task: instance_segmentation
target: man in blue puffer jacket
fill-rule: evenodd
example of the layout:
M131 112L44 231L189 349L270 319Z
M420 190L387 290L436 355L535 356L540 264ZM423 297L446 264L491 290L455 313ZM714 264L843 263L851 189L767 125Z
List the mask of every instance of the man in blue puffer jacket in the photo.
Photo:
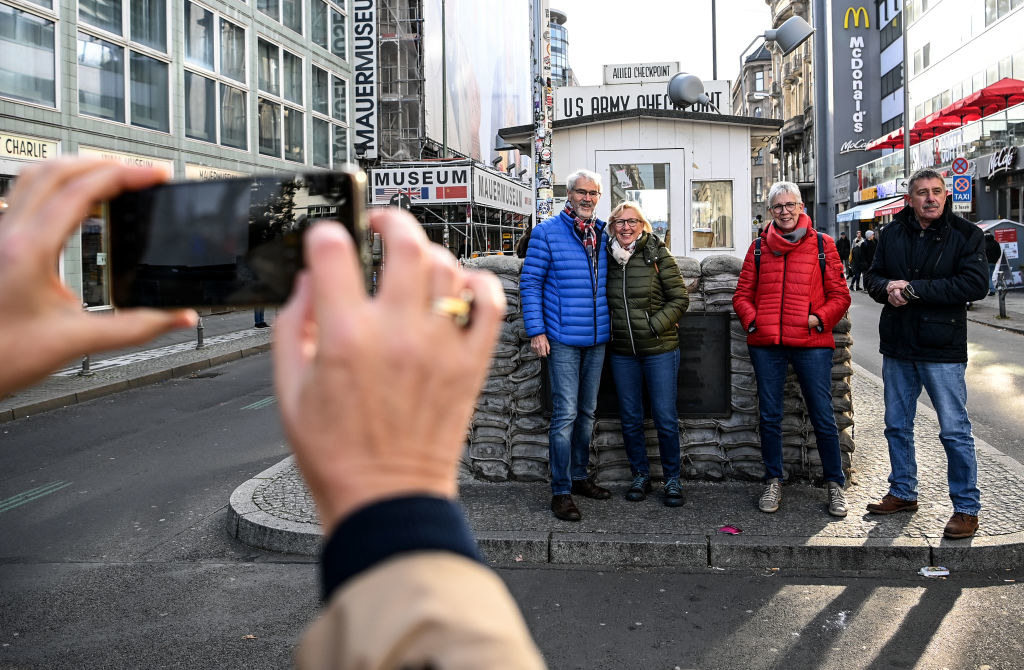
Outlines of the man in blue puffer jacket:
M605 345L610 338L610 318L605 297L606 265L604 222L596 219L595 208L601 194L601 176L593 172L579 169L567 178L567 203L562 211L539 224L533 230L522 271L520 284L521 300L526 332L531 339L531 349L541 357L548 357L548 375L553 407L549 433L549 458L552 493L551 509L558 519L578 522L583 517L570 496L576 494L595 499L608 499L611 493L588 478L587 473L599 383L605 355Z

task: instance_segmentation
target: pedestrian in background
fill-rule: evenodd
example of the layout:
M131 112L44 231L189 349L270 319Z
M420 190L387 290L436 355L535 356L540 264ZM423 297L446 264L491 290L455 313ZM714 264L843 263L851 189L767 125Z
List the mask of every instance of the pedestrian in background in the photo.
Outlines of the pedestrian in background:
M610 329L606 292L607 258L604 248L605 224L596 217L595 210L601 195L601 176L588 170L578 170L567 177L567 203L562 211L537 225L532 232L520 278L521 303L525 327L532 351L542 358L548 357L548 380L552 401L552 414L549 431L549 462L552 494L551 509L557 519L578 522L583 517L570 494L576 494L595 499L608 499L612 494L588 477L590 450L600 381Z
M989 296L995 295L995 285L996 269L1002 257L1002 250L1001 246L995 238L993 233L991 231L984 233L985 252L989 267Z
M264 316L265 311L264 306L261 305L254 308L254 328L266 328L270 326L266 322Z
M975 446L966 406L967 327L966 304L984 297L988 288L983 232L976 225L952 213L943 176L931 168L917 171L908 183L909 205L895 215L891 224L886 227L864 284L873 299L884 305L878 324L885 406L885 429L890 461L889 490L880 502L867 505L869 514L887 514L918 510L918 489L914 427L918 399L924 387L936 411L940 427L939 438L947 456L947 479L954 512L944 529L944 536L953 540L969 537L977 532L980 506Z
M859 230L857 237L854 241L850 254L850 259L849 263L850 273L849 290L860 291L862 275L861 269L862 253L862 247L864 240Z
M836 247L831 237L815 231L804 209L798 185L791 182L776 182L768 192L769 212L773 219L762 238L754 240L745 257L732 304L747 334L747 345L757 384L762 458L764 462L766 486L758 502L759 510L770 514L780 509L783 479L782 430L785 381L790 364L796 374L813 428L826 484L829 515L846 517L845 480L832 401L831 376L834 343L832 329L848 310L851 300Z
M617 392L621 426L626 452L634 479L625 496L630 501L643 501L652 488L644 428L643 390L647 389L651 412L658 435L659 452L664 480L663 504L674 508L684 503L680 477L680 444L678 415L676 406L678 373L680 359L677 324L689 305L688 294L677 264L664 243L656 236L637 202L622 202L610 213L609 220L607 300L611 316L612 334L610 359Z
M851 248L851 243L845 231L842 231L838 240L836 240L836 247L841 261L848 274Z

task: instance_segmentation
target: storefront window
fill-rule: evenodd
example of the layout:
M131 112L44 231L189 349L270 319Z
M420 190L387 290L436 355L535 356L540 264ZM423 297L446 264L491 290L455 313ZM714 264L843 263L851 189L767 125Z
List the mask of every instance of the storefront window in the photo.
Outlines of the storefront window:
M0 3L0 95L55 108L55 56L54 23Z
M692 239L691 245L693 249L733 248L733 220L732 181L692 181L692 210L691 217Z
M106 267L106 249L103 218L98 217L85 218L82 224L81 235L82 288L83 302L89 307L94 307L108 305Z
M669 223L669 163L644 163L642 164L611 164L609 167L611 175L611 200L610 205L613 210L622 201L629 201L638 203L652 227L655 234L671 247L671 231Z

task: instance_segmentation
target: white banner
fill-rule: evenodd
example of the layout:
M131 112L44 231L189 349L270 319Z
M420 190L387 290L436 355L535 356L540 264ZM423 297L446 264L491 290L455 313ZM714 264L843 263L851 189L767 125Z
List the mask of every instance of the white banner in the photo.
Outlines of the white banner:
M173 176L174 166L174 162L170 160L108 150L88 147L83 146L79 146L78 151L79 156L117 161L130 166L159 167L165 170L168 176Z
M492 173L480 168L474 167L473 172L474 176L473 203L489 206L529 216L533 211L533 192L530 187Z
M638 109L679 109L672 104L667 93L667 85L660 83L655 84L625 84L606 86L574 87L556 87L555 121L606 113ZM731 102L729 92L729 82L724 80L702 82L711 102L723 115L731 114ZM712 107L698 104L684 109L693 112L716 113Z
M436 204L466 202L470 202L470 169L469 165L457 166L444 166L438 165L380 169L371 170L370 183L371 205L387 205L398 193L408 197L412 205L421 204Z
M185 168L185 178L191 180L209 180L245 176L245 173L241 172L218 168L214 168L197 164L186 163Z
M357 156L364 159L370 159L378 157L377 106L377 91L378 73L377 69L378 49L376 10L376 0L353 0L351 17L352 21L353 46L353 98L354 102L353 145L354 151Z

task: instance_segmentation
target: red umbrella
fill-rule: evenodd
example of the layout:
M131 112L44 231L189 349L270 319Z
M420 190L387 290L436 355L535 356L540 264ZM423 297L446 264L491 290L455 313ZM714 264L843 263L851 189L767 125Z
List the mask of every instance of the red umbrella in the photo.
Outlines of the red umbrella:
M887 134L868 143L865 150L873 150L902 148L903 144L902 139L902 129L898 129Z
M958 104L958 110L954 114L965 113L976 113L980 118L1000 111L1010 106L1024 101L1024 81L1008 78L1004 78L991 85L977 91L965 97Z
M911 129L917 131L921 134L921 138L925 139L961 126L962 124L959 119L949 116L945 116L939 111L928 115L919 120Z

